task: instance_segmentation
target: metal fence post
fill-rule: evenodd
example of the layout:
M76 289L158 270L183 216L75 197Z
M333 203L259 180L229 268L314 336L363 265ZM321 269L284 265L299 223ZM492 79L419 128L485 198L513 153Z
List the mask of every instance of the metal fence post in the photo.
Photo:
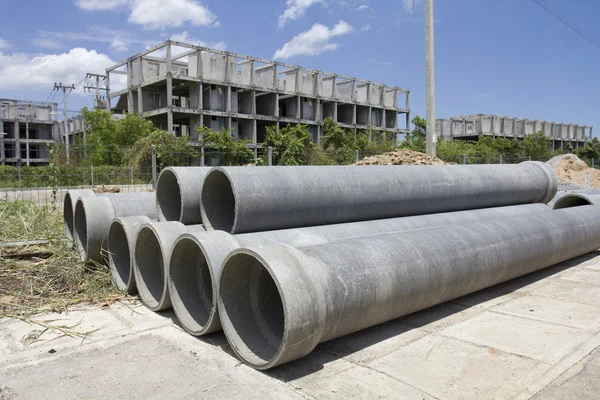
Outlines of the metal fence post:
M91 168L91 185L93 188L94 184L94 168L93 166L89 167Z
M268 166L272 166L272 146L269 146L268 149Z
M591 159L592 169L596 168L595 167L595 159L593 158Z
M355 162L358 163L359 161L359 150L355 150Z
M19 159L17 164L18 166L18 178L19 188L21 188L21 160Z
M463 164L466 164L466 154L463 154Z
M133 168L134 167L130 167L130 183L132 187L134 185Z
M254 149L254 163L256 164L258 161L258 148L255 144Z
M157 186L157 173L156 169L157 165L156 158L156 146L152 144L152 186L155 190Z
M205 159L204 146L201 146L201 153L200 166L205 166Z
M531 160L532 162L532 157L531 156L528 157L530 162Z

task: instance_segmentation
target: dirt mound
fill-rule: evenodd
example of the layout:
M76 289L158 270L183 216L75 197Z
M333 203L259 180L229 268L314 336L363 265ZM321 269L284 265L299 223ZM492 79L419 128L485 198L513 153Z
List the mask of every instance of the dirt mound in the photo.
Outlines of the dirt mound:
M395 151L389 152L374 156L367 157L359 161L356 165L435 165L446 164L443 160L433 157L426 154L410 150L397 150Z
M560 183L576 183L585 189L600 188L600 171L595 169L589 168L586 163L573 154L565 154L554 157L546 163L553 167Z
M112 193L119 193L121 192L121 188L117 187L108 187L102 186L102 187L94 189L95 194Z

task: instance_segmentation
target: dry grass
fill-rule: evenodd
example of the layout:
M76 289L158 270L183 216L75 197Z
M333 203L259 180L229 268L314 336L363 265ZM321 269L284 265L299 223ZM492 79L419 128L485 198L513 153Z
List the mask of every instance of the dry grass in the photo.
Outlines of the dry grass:
M113 286L109 269L102 265L87 265L81 262L72 248L71 243L64 240L61 212L45 207L36 206L28 202L0 200L0 220L2 224L0 231L0 242L11 242L37 240L47 240L48 244L10 248L0 247L0 316L7 316L24 318L41 312L65 310L69 306L82 302L105 303L126 297ZM12 258L16 254L29 254L22 259Z

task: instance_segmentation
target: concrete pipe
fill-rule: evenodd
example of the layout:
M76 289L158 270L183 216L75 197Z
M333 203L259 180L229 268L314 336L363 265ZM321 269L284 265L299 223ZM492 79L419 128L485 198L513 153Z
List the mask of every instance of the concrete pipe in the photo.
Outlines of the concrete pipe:
M179 236L187 232L201 232L206 231L202 225L191 225L187 226L177 221L169 221L167 222L147 222L140 226L136 237L134 249L134 272L138 293L143 304L152 311L160 311L171 307L171 301L168 289L167 278L169 274L169 264L174 243Z
M80 197L76 203L74 224L75 228L75 243L82 261L93 261L100 262L104 261L104 253L107 249L106 239L113 219L117 217L125 217L143 215L156 220L155 193L128 193L126 194L115 194L90 197Z
M281 243L235 250L225 260L220 281L219 312L224 331L232 348L243 361L256 369L267 369L299 358L311 352L317 344L391 320L529 273L595 250L600 247L600 207L585 206L574 208L444 227L340 241L327 244L296 248Z
M121 290L131 294L136 291L135 277L133 271L133 251L138 230L144 223L152 221L146 216L133 216L113 219L109 229L107 246L109 266L113 279L114 284Z
M89 189L81 189L79 190L68 190L65 195L63 202L63 212L64 230L65 236L68 240L72 241L74 232L74 219L75 205L77 200L81 197L85 197L96 196L96 194L93 190Z
M554 206L558 200L567 195L573 194L594 195L600 195L600 189L583 189L579 190L559 190L551 201L548 202L548 206L552 208L554 208Z
M558 199L554 202L553 209L560 209L580 206L587 205L600 205L600 192L594 192L583 193L581 192L566 194Z
M202 223L200 207L200 201L202 186L206 175L211 168L209 167L168 167L163 169L159 176L156 191L156 204L158 216L160 221L178 221L188 225Z
M550 212L551 208L539 203L534 204L406 217L341 224L233 235L220 231L210 231L199 233L185 233L177 239L172 252L168 284L173 308L183 328L191 334L197 336L221 330L217 307L218 285L222 263L230 252L241 247L258 246L273 243L282 243L297 247L321 244L344 239L420 229L432 227L528 214L538 212Z
M546 203L555 195L558 183L552 168L541 162L525 162L517 165L372 166L287 167L267 168L225 167L213 168L206 176L202 191L201 205L203 222L208 229L222 230L231 233L239 233L339 223L471 209L541 202Z

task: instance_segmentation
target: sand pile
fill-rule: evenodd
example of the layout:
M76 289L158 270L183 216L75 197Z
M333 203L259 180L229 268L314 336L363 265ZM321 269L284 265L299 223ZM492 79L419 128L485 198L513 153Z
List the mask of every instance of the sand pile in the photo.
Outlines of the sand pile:
M433 157L426 154L410 150L397 150L395 151L389 152L374 156L364 158L357 163L357 165L427 165L446 164L443 160Z
M555 156L547 162L554 170L561 184L572 182L577 184L585 189L600 188L600 171L595 169L589 168L586 163L573 154L565 154L563 155Z

